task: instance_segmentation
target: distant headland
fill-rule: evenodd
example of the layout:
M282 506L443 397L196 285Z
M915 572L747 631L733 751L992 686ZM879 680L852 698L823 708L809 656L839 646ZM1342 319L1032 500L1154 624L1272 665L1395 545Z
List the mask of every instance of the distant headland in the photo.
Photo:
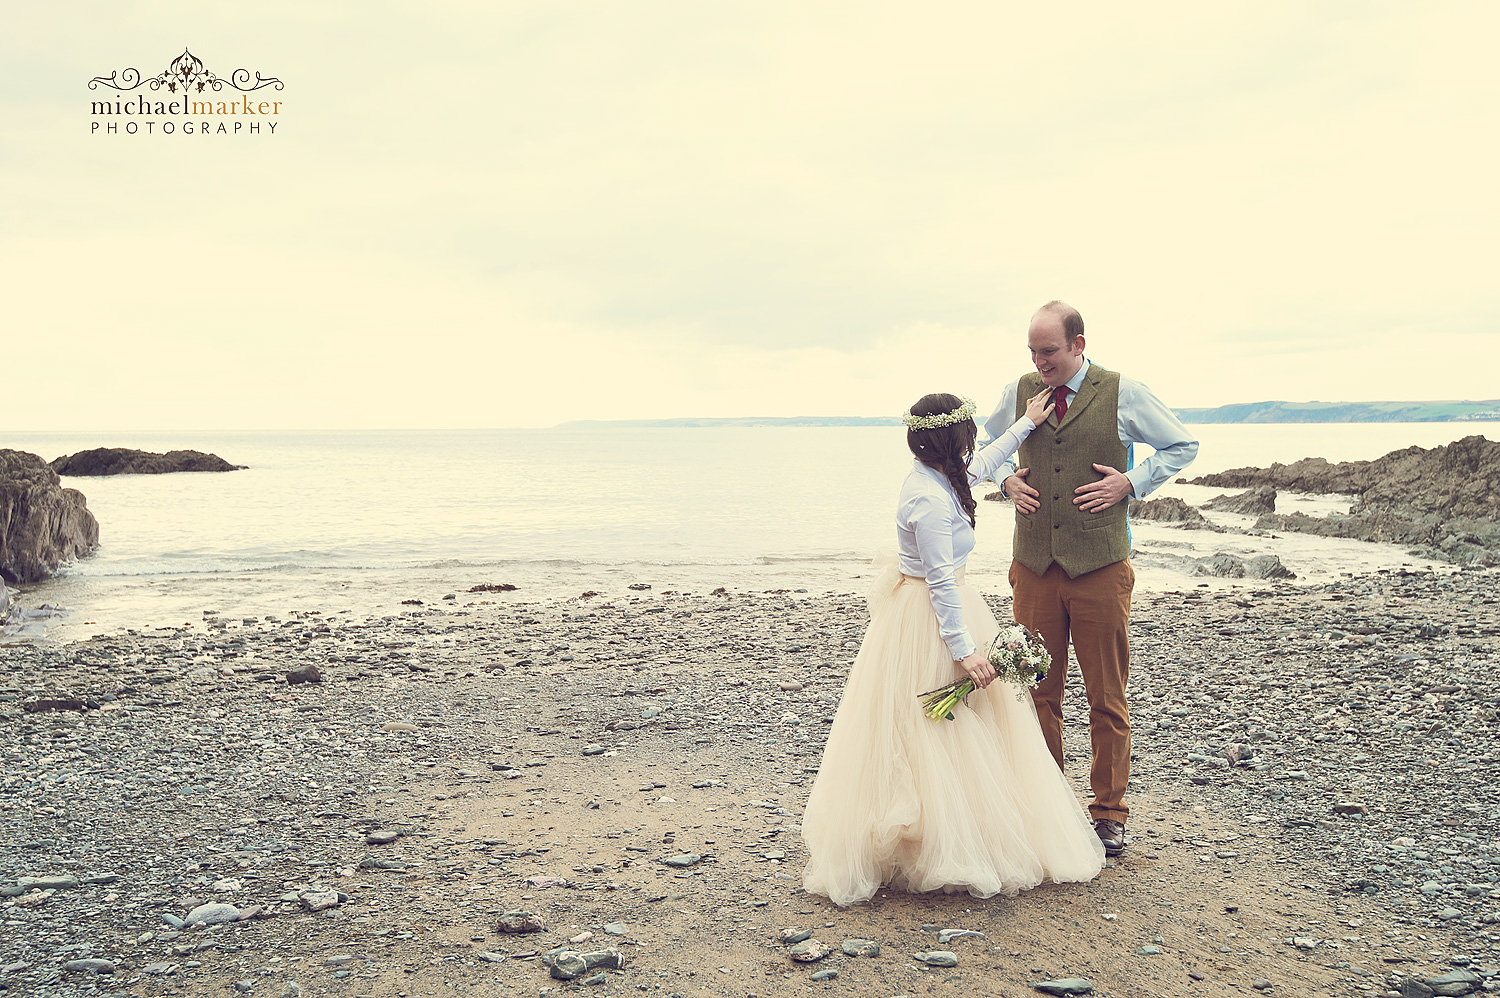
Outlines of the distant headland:
M560 424L554 428L569 430L610 428L627 428L772 427L785 426L808 427L851 426L889 426L902 425L898 416L863 417L823 416L803 417L748 417L706 418L686 417L651 420L589 420L571 421Z
M1174 411L1186 423L1300 423L1500 421L1500 399L1477 401L1440 401L1300 402L1272 401L1233 404L1212 408L1179 408ZM885 426L901 425L898 416L801 416L785 417L676 418L648 420L591 420L569 421L554 427L562 430L662 428Z
M1333 423L1356 422L1443 422L1500 420L1500 400L1442 401L1296 402L1272 401L1233 404L1212 408L1178 408L1176 412L1185 423Z

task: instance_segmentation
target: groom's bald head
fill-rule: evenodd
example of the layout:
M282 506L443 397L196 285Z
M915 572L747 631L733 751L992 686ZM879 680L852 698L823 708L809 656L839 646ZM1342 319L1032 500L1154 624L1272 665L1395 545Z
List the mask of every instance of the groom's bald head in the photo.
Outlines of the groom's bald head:
M1033 317L1033 321L1044 314L1056 318L1061 324L1067 344L1071 347L1076 339L1084 333L1084 322L1079 312L1071 306L1059 300L1053 300L1042 306Z
M1056 388L1066 384L1078 371L1082 365L1085 340L1083 333L1083 320L1077 310L1059 301L1053 301L1039 309L1032 318L1028 331L1028 345L1034 365L1047 387Z

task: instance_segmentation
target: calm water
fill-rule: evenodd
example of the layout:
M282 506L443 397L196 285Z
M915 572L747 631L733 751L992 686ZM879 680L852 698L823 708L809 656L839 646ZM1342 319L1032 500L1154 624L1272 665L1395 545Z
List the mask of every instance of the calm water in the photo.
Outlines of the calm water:
M522 588L511 599L615 591L637 581L680 590L806 588L815 591L857 591L875 552L893 546L892 502L910 463L900 427L576 430L542 430L168 434L7 434L0 444L50 458L95 446L207 450L250 468L236 473L64 479L84 493L101 526L101 550L57 578L23 591L24 605L56 604L72 611L49 625L49 637L66 640L97 631L198 621L204 608L246 616L306 609L367 615L397 612L406 597L431 601L477 584L509 582ZM1495 424L1197 425L1203 448L1189 475L1317 455L1333 460L1369 459L1408 445L1434 446L1476 433L1496 436ZM1281 558L1306 577L1400 560L1402 552L1365 545L1290 538ZM1001 586L1009 558L1010 508L983 503L971 575ZM1138 528L1137 542L1249 551L1248 542ZM1173 586L1185 581L1168 570L1152 573L1147 559L1142 585ZM1197 501L1216 493L1173 484L1160 491Z

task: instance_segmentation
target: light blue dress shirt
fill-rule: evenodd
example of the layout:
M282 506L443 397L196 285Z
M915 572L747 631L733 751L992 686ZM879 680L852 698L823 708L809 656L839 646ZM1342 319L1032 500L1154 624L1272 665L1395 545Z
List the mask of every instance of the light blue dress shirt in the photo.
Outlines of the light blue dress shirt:
M1196 456L1199 445L1176 415L1142 383L1120 375L1118 404L1118 433L1127 451L1127 468L1120 469L1131 483L1135 498L1143 499L1190 464ZM985 434L991 439L1000 437L1012 423L1016 409L1019 379L1007 385L996 408L984 425ZM1084 380L1090 364L1086 357L1079 370L1067 384L1070 401ZM994 470L993 479L1000 484L1017 469L1013 458ZM1138 466L1134 460L1134 446L1138 442L1154 448L1155 452Z

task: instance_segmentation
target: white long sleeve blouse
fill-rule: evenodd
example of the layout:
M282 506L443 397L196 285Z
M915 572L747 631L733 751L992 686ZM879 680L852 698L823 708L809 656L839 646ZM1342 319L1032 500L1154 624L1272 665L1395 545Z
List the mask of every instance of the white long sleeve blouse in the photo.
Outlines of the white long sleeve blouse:
M974 530L945 474L914 459L913 467L902 486L896 519L901 573L926 579L941 635L956 662L975 652L977 646L967 630L957 592L956 572L963 567L976 542ZM1035 426L1024 415L972 458L967 469L971 486L993 475L994 471L1014 454Z

